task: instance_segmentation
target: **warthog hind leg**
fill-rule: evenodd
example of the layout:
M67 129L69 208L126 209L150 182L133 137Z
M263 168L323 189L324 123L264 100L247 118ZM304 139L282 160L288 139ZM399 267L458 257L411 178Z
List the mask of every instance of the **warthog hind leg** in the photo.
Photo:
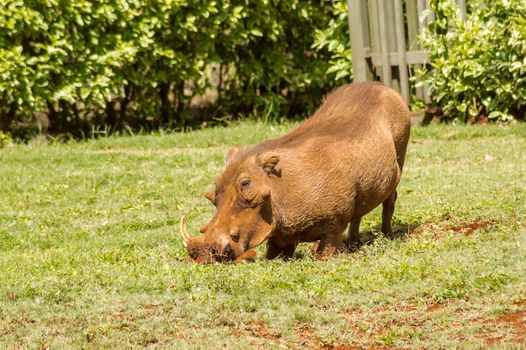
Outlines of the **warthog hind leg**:
M359 218L352 220L350 224L349 232L348 237L346 242L346 246L347 250L352 251L356 250L357 249L361 246L361 243L359 233L359 228L361 220L361 216Z
M392 229L392 223L391 225L392 218L395 208L395 204L397 197L397 192L395 191L388 199L383 202L382 221L382 225L381 230L389 239L393 239L394 235Z

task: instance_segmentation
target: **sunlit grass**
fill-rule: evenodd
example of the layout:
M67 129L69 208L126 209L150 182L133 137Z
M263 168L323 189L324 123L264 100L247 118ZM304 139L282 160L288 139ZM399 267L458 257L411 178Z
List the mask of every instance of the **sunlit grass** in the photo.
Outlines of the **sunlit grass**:
M307 245L301 247L297 259L288 262L260 260L256 263L200 266L189 262L177 231L180 215L186 215L193 232L211 216L213 208L201 195L221 170L224 155L232 145L245 145L282 134L294 125L270 125L245 121L226 128L212 128L192 132L149 136L115 137L70 144L33 143L0 149L0 348L124 348L150 346L164 348L316 348L343 345L381 345L408 348L480 348L490 343L505 349L519 347L525 336L513 324L494 321L503 313L526 309L526 190L526 125L499 127L432 126L413 130L395 214L396 228L411 232L393 242L380 238L353 254L344 254L322 262L310 257ZM377 210L363 220L362 230L377 234L380 217ZM481 224L470 232L469 224Z

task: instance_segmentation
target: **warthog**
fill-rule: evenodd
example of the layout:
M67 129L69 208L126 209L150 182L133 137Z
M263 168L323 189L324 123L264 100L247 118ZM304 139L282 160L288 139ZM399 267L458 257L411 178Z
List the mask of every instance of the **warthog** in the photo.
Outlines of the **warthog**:
M266 258L271 259L280 256L287 258L292 256L298 243L320 241L316 252L325 257L345 247L352 248L360 243L359 228L361 218L379 205L383 205L381 230L389 238L393 237L391 222L397 196L396 189L401 177L410 130L410 117L407 105L397 92L378 83L366 82L342 86L327 96L316 113L286 135L245 148L235 147L227 153L224 172L216 178L215 190L204 193L217 210L211 221L200 229L202 235L193 238L187 233L184 218L181 223L182 236L190 256L198 262L230 261L267 240ZM344 243L344 232L350 223L348 238Z

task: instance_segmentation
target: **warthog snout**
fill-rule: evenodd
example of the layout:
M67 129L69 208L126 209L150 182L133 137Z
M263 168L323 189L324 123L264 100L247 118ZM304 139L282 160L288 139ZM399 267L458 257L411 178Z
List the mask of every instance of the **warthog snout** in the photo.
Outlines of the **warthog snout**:
M236 254L231 245L231 243L226 234L215 235L216 239L212 242L207 242L205 237L205 235L194 237L190 236L187 231L186 218L182 217L180 224L180 229L184 245L187 249L190 255L196 262L201 263L227 262L235 260Z

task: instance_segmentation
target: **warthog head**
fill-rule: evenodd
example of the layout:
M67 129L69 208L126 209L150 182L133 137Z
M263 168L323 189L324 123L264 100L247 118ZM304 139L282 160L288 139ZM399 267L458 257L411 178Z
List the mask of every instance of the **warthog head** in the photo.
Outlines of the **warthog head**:
M272 227L271 186L272 177L279 177L280 173L276 168L280 158L276 155L267 153L252 155L237 147L229 151L225 164L225 169L215 182L215 189L205 193L205 197L211 201L216 208L215 214L209 223L200 228L201 236L191 237L187 232L185 219L181 219L181 233L186 247L190 256L197 262L206 263L232 261L249 249L256 246L266 239L271 232Z

